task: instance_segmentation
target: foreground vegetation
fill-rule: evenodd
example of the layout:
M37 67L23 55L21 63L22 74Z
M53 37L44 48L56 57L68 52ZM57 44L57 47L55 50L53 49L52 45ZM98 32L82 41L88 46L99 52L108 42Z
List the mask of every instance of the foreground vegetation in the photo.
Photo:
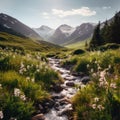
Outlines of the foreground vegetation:
M50 95L48 91L50 90L50 86L53 84L61 82L61 79L59 75L51 69L49 67L47 64L47 61L45 57L39 52L27 52L16 49L6 48L4 49L0 48L0 117L4 120L8 120L13 118L19 120L29 120L36 111L35 104L36 103L42 102L50 98Z
M76 95L72 98L73 105L75 110L74 116L74 120L119 120L120 116L120 88L120 49L116 50L108 50L104 52L99 51L95 51L83 53L78 55L73 55L73 52L71 56L62 62L62 65L66 67L66 66L70 66L71 72L82 73L90 76L90 80L86 86L80 87L80 89Z

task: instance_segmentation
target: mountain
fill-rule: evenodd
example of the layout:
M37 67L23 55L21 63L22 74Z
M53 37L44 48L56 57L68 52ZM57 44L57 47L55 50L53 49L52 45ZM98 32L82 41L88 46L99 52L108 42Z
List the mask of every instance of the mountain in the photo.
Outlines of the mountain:
M114 16L108 20L107 21L108 25L110 25L112 21L113 23L114 19L115 16ZM102 21L100 28L103 28L105 24L106 21L104 21L103 23ZM116 13L118 14L117 15L120 17L120 11Z
M8 15L1 13L0 14L0 22L1 28L3 26L5 28L15 31L15 32L25 36L28 37L33 38L42 39L36 32L29 27L22 23L16 19Z
M60 45L66 42L67 42L68 39L70 35L74 32L75 28L72 27L68 25L64 24L60 26L55 30L55 31L53 35L49 38L49 41L55 44L59 44Z
M85 40L91 37L93 33L95 26L95 24L89 23L84 23L79 26L75 28L77 29L72 33L68 39L68 41L64 44L70 44Z
M39 28L33 28L33 30L37 33L43 38L45 39L43 40L50 41L48 40L49 38L50 37L53 35L54 31L55 30L47 26L43 25Z
M65 24L58 27L55 31L53 35L49 38L49 42L51 42L55 44L64 45L70 44L81 41L85 40L91 37L93 33L95 26L95 24L89 23L85 23L81 24L82 25L75 27L77 28L74 28L70 26Z

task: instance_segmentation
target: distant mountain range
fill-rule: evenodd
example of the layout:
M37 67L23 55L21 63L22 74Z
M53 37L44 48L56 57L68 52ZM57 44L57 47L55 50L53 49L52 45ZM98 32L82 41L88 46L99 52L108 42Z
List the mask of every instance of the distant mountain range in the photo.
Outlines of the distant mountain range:
M57 49L61 49L62 47L53 44L42 40L44 39L32 29L19 21L16 19L12 17L2 13L0 15L0 48L7 48L5 47L16 49L24 50L39 51L53 51Z
M0 14L0 25L1 29L0 27L1 31L4 27L5 30L5 27L8 31L12 31L11 30L22 35L27 37L32 38L43 39L38 35L40 34L38 34L32 29L26 25L14 18L8 15L1 13Z
M60 25L57 29L53 29L47 26L43 25L41 27L37 28L31 28L24 24L18 20L8 15L1 13L0 16L0 31L9 33L15 35L25 37L34 38L40 40L44 40L51 43L63 46L65 45L72 44L78 42L83 41L91 37L93 33L94 29L96 25L97 24L89 23L84 23L79 26L75 27L72 27L66 24ZM112 17L109 21L108 19L108 23L111 23L114 17ZM104 25L104 21L101 25L102 28ZM118 13L119 15L120 13L120 12Z
M33 30L37 33L43 38L45 39L43 40L48 40L50 36L52 36L55 30L47 26L43 25L39 28L33 28Z
M56 44L60 45L69 44L76 42L82 41L89 38L93 33L95 26L95 24L89 23L84 23L79 26L75 27L75 28L65 24L61 25L55 30L51 28L46 26L42 26L39 28L34 29L38 34L48 41L53 43Z

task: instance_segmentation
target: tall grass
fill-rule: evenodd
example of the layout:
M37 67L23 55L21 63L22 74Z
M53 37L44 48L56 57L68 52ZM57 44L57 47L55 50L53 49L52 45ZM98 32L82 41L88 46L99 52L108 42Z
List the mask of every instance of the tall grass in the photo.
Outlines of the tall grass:
M57 72L54 72L48 65L47 60L45 56L39 52L24 51L24 55L20 50L15 50L7 48L3 49L1 47L0 52L0 109L3 113L3 119L6 120L10 119L15 118L19 120L30 120L30 119L32 115L34 111L35 113L35 103L43 102L44 101L50 98L49 89L52 84L55 84L61 82L62 80Z

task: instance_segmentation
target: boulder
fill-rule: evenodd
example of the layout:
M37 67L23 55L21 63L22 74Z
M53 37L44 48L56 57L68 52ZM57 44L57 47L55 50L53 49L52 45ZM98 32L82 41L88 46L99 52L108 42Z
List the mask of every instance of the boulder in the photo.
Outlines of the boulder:
M63 87L62 86L57 84L58 85L54 85L53 88L53 90L57 93L61 92L63 89Z
M73 82L66 82L66 86L73 87L75 86L75 83Z

